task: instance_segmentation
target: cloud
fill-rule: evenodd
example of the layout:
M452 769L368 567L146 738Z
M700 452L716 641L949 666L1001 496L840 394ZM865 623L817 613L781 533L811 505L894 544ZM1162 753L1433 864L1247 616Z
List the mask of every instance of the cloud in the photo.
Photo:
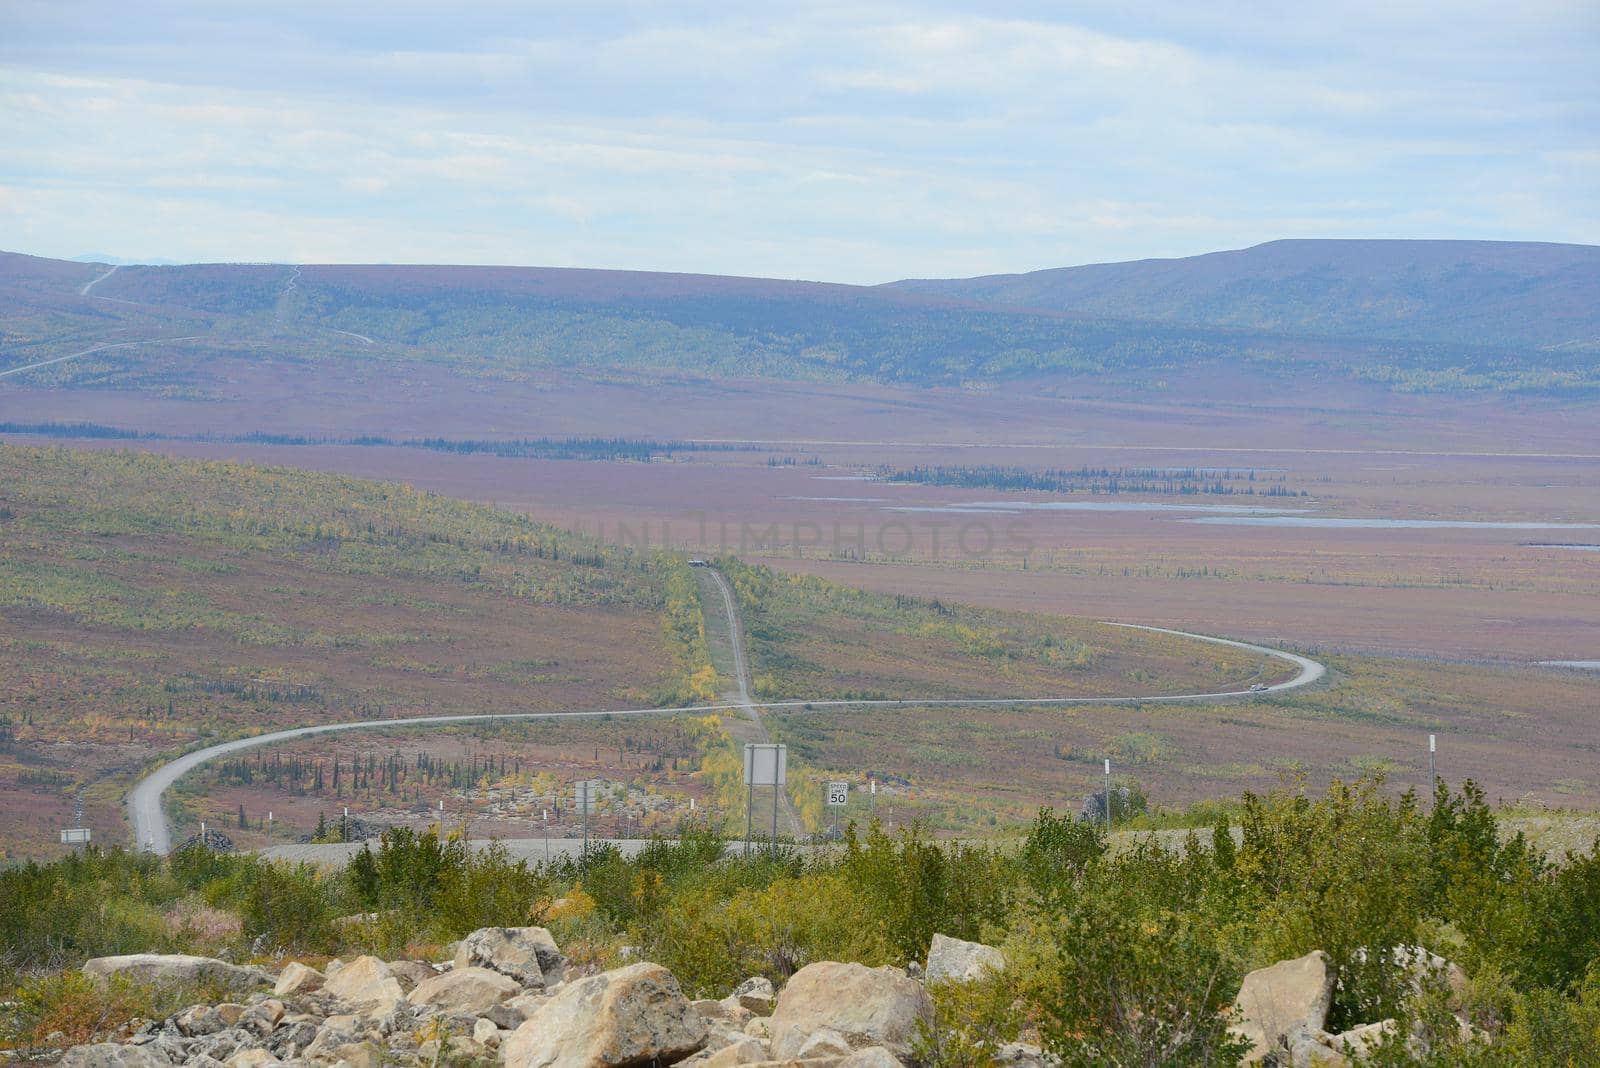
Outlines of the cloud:
M1594 8L1578 3L1480 4L1441 18L1433 5L1345 3L1264 20L1255 5L1150 3L1069 8L1043 2L813 5L771 11L706 4L474 5L450 13L408 0L377 6L286 2L269 11L176 2L129 21L105 3L62 5L16 0L0 43L0 136L6 145L0 223L26 250L70 255L91 247L133 257L537 262L879 281L898 276L980 272L1203 251L1287 235L1444 236L1600 241L1595 171L1600 113L1587 63L1600 39Z

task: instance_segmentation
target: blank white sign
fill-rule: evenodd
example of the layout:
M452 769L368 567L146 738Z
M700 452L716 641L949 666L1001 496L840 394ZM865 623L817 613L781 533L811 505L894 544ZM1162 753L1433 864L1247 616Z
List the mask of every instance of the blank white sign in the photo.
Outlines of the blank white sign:
M750 743L745 746L744 779L745 785L770 786L786 786L786 746L781 744L762 744Z

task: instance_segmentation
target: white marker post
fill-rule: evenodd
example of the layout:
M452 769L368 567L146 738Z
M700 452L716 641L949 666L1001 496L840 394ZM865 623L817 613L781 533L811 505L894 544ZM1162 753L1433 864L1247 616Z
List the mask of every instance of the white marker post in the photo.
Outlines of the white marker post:
M1436 792L1438 783L1435 764L1436 744L1436 735L1430 733L1429 738L1429 763L1431 788Z
M1104 770L1105 790L1104 794L1105 812L1105 823L1108 837L1112 829L1112 821L1111 806L1112 802L1111 791L1111 762L1107 757L1104 762Z
M545 808L542 812L544 831L545 858L548 864L550 857L549 828L549 810Z

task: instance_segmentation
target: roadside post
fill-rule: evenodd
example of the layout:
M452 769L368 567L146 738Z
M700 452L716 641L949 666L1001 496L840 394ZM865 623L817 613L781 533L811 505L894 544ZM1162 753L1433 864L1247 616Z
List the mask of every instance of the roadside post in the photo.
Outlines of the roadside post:
M592 780L585 779L574 783L574 804L581 810L583 817L583 854L588 856L590 841L590 814L594 801Z
M1430 782L1430 790L1436 792L1438 783L1435 763L1436 745L1436 735L1429 733L1429 760Z
M1105 786L1104 793L1105 815L1105 824L1108 838L1112 829L1112 818L1111 807L1112 803L1111 786L1111 763L1108 757L1104 760L1104 778Z

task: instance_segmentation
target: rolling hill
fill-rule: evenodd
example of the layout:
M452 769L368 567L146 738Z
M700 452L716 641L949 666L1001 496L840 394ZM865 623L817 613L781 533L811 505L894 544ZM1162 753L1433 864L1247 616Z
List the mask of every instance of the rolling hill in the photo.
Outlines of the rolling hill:
M1600 246L1474 241L1280 240L1245 249L1178 259L1099 264L956 280L908 280L890 284L897 291L1101 317L1330 337L1403 340L1463 345L1585 346L1592 355L1600 346Z
M903 282L881 287L706 275L521 267L227 264L108 267L0 253L0 372L64 354L85 342L183 334L234 358L356 357L427 360L470 376L506 377L553 371L662 369L700 375L962 386L1089 378L1134 387L1156 380L1218 370L1294 380L1342 377L1408 390L1586 391L1600 384L1600 249L1578 246L1440 242L1290 242L1184 260L1114 264L981 279ZM27 373L27 384L204 390L192 368L150 360L150 350L120 351Z

